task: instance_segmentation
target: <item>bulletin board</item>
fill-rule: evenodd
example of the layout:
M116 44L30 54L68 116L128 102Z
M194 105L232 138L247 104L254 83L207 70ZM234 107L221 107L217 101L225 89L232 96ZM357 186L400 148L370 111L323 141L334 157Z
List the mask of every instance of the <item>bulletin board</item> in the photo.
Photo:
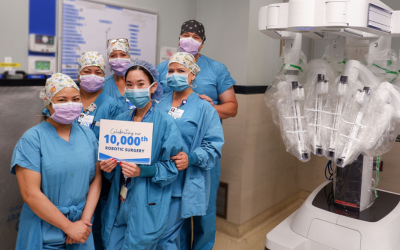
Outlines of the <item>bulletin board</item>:
M59 40L58 55L58 68L61 72L70 76L76 80L78 76L78 61L83 51L97 51L102 54L106 60L107 64L106 76L111 74L108 64L107 55L107 40L111 38L128 38L130 45L131 59L141 59L149 62L155 65L156 61L157 23L158 13L122 5L109 4L101 1L77 0L61 0L58 9L58 36Z

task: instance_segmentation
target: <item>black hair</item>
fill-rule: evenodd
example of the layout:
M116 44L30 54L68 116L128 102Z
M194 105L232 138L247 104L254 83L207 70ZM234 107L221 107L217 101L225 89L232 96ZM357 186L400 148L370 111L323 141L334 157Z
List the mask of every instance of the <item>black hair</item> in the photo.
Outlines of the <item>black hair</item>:
M127 69L127 70L125 74L125 79L126 79L129 72L135 70L140 70L144 72L148 78L150 82L150 84L151 84L157 80L155 79L154 79L152 75L147 69L142 66L138 65L134 65Z

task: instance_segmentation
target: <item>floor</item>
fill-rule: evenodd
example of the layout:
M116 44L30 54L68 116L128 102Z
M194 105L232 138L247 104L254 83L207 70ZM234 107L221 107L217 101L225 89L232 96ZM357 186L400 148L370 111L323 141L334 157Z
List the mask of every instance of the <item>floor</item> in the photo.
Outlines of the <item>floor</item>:
M291 214L299 208L304 201L299 200L299 201L293 204L278 214L251 231L240 239L236 239L229 236L221 232L217 231L215 244L213 250L265 250L265 246L266 234L279 224Z

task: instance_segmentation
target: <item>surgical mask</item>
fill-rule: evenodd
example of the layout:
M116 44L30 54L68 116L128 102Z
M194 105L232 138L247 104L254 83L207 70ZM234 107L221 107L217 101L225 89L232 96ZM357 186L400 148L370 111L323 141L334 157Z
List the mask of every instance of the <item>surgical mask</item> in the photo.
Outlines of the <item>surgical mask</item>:
M197 41L190 37L188 38L180 38L180 45L179 47L181 52L186 52L191 54L194 56L198 54L198 48L200 47L201 43Z
M190 87L187 80L188 80L188 74L184 74L175 73L171 74L167 74L167 85L171 90L175 92L179 92L184 90Z
M125 73L127 68L130 63L130 59L126 58L116 58L114 59L109 59L109 63L111 67L111 68L115 74L119 76L123 76Z
M81 102L71 102L54 104L55 103L51 102L53 105L52 106L54 110L54 114L50 116L50 118L59 123L64 124L70 124L76 120L80 115L82 111L83 106Z
M151 84L149 88L143 89L125 89L126 98L135 106L139 109L140 109L146 106L147 103L151 100L150 95L150 89L154 84L155 83Z
M99 90L103 87L104 79L104 77L99 76L92 74L90 75L80 75L80 87L84 89L85 91L89 93L93 93Z

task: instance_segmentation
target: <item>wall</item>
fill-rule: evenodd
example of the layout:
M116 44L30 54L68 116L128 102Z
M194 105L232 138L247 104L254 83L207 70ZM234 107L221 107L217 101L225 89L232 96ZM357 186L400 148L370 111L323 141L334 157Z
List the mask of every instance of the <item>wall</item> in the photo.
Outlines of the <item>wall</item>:
M249 12L248 39L247 68L247 85L269 85L273 77L278 71L280 66L279 62L280 50L280 40L273 39L259 32L258 27L258 13L260 8L267 5L279 2L275 0L250 0Z
M181 26L184 21L196 18L196 0L171 0L167 1L157 0L108 0L107 3L123 4L134 7L151 10L158 11L159 17L158 21L157 44L157 64L159 61L159 52L160 46L164 46L177 47ZM14 62L21 62L21 70L27 71L28 67L27 63L28 59L28 24L29 0L14 0L12 1L4 1L0 10L0 21L2 24L0 28L1 35L0 40L1 47L0 52L0 62L3 62L5 56L12 56ZM0 68L0 72L4 72L4 68Z
M118 3L128 5L134 7L146 9L156 11L158 12L158 21L157 44L157 63L159 63L159 50L161 46L178 47L179 38L180 32L180 28L183 22L192 19L196 19L196 8L197 0L170 0L166 1L160 0L107 0L107 2L112 3Z
M1 44L0 53L0 62L4 62L4 57L12 57L12 61L17 63L21 63L21 69L26 71L28 68L28 26L29 0L14 0L12 1L2 1L0 11L0 24L1 22L0 31L0 46ZM0 73L4 72L4 68L0 68Z
M263 94L247 95L238 94L237 97L239 104L239 111L237 117L226 120L223 124L224 128L225 142L221 164L222 169L221 174L221 181L229 183L228 212L228 216L227 220L237 225L242 225L246 222L299 191L298 179L297 160L293 156L286 152L278 127L273 123L271 114L265 103Z
M247 36L248 32L249 14L249 0L199 0L197 3L197 20L203 23L207 37L201 53L225 64L233 77L239 85L246 85L247 75L246 65L247 61L248 41Z

